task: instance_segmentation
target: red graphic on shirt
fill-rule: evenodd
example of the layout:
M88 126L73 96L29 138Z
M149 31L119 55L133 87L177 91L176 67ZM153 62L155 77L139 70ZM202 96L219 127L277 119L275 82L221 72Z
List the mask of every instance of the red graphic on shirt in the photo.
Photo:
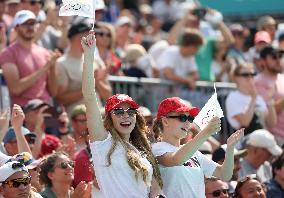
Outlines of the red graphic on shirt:
M193 168L194 167L200 167L200 164L197 158L195 157L191 158L190 159L182 165Z

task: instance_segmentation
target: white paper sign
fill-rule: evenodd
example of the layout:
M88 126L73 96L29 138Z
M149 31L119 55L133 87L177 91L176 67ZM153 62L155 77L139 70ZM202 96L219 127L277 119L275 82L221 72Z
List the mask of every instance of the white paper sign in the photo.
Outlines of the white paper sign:
M201 130L203 130L208 124L208 123L212 118L218 116L216 117L220 118L224 117L223 112L217 98L216 88L214 83L215 92L207 102L204 107L203 107L199 113L195 118L193 122L198 125Z
M95 5L97 4L96 0L63 0L63 4L60 8L59 12L59 16L71 16L76 15L85 17L94 18L95 16Z

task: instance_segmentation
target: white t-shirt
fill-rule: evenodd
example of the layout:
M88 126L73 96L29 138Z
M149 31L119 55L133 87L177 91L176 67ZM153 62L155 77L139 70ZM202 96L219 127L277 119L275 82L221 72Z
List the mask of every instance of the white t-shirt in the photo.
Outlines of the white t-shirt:
M112 197L121 198L129 197L134 198L144 198L148 197L150 191L150 187L152 179L153 170L151 165L149 161L141 156L140 160L144 163L148 170L148 174L147 186L143 180L142 175L139 175L138 180L136 180L134 172L128 164L126 154L126 152L121 143L119 142L111 156L111 164L112 165L108 166L107 155L111 147L112 143L112 137L110 132L108 136L104 141L96 141L90 144L95 173L98 184L102 193L105 198L114 198ZM134 147L132 148L138 152L138 150Z
M212 176L217 166L217 164L198 151L183 165L170 167L167 167L160 165L160 169L163 181L163 192L167 198L183 198L187 197L194 198L205 198L205 191L204 176L208 177ZM152 145L152 150L155 157L164 155L166 153L176 152L179 148L165 142L160 142Z
M226 108L227 117L228 121L233 128L238 129L242 126L240 124L235 118L234 120L234 116L235 116L244 112L245 112L248 107L251 100L251 96L247 95L245 95L239 91L237 90L230 93L229 94L225 102ZM256 99L256 101L255 112L262 121L264 120L264 113L267 112L267 107L265 102L262 97L258 95Z
M197 70L197 65L194 56L187 57L183 57L180 53L179 46L171 46L166 49L163 52L157 61L157 66L160 71L161 71L166 68L171 68L176 75L184 77L187 77L190 73L198 71Z

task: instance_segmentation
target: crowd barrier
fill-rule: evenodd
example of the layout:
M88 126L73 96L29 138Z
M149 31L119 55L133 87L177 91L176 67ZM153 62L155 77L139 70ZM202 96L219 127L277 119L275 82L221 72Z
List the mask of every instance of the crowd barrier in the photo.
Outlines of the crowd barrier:
M178 96L190 102L194 106L202 108L207 101L212 95L214 92L214 86L213 82L197 81L195 90L189 90L187 87L179 85L171 81L153 78L137 78L133 77L113 76L109 76L109 80L112 86L113 90L113 94L120 93L124 93L129 95L135 99L140 105L148 107L154 115L160 102L167 97ZM225 104L225 100L228 94L231 90L235 89L235 84L232 83L216 82L216 86L218 95L218 99L223 110L226 115ZM1 79L0 94L1 98L0 103L0 107L1 111L6 109L10 106L10 102L8 89L2 74L2 70L0 70L0 81ZM225 138L232 133L233 129L229 125L225 117L222 121L222 130L221 135Z
M194 106L202 108L214 92L214 82L197 81L195 90L189 90L187 87L179 85L171 81L151 78L119 77L121 76L109 76L109 79L113 88L113 93L124 93L129 95L132 97L141 105L148 107L154 115L160 102L167 97L178 96L190 102ZM236 88L235 84L231 83L220 82L216 82L216 87L218 96L218 100L223 111L226 118L225 100L229 92ZM233 131L225 117L222 120L222 130L220 134L220 138L226 139Z

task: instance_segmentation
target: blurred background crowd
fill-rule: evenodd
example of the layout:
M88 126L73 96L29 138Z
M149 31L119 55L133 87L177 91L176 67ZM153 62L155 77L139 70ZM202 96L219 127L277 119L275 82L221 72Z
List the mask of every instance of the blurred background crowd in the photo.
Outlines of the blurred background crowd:
M221 163L225 156L224 140L233 129L246 128L244 138L235 150L235 165L233 178L228 184L217 178L207 178L206 183L206 197L271 197L284 198L284 158L282 150L284 143L284 25L282 24L284 3L274 0L266 7L264 1L255 1L253 5L242 6L255 6L255 11L247 9L230 14L230 9L235 8L233 3L223 2L224 14L216 2L164 0L97 0L94 28L97 48L94 75L96 82L96 90L101 99L101 107L109 96L117 92L126 93L137 99L138 95L142 97L140 110L144 116L150 128L155 114L154 110L163 97L178 96L201 108L208 99L208 95L202 95L204 87L212 87L212 82L219 82L218 87L227 91L221 102L226 117L222 120L228 127L204 143L200 150L216 162ZM80 17L58 17L61 0L0 0L0 64L2 79L0 127L0 197L14 197L16 193L25 193L35 197L56 197L101 197L95 176L92 172L85 107L82 92L83 50L81 46L81 38L90 32L93 20ZM9 101L9 105L3 105L4 96L3 87L7 88ZM13 159L20 162L15 169ZM148 136L152 142L153 136L150 130ZM184 141L190 141L191 135ZM135 81L140 83L130 84Z

